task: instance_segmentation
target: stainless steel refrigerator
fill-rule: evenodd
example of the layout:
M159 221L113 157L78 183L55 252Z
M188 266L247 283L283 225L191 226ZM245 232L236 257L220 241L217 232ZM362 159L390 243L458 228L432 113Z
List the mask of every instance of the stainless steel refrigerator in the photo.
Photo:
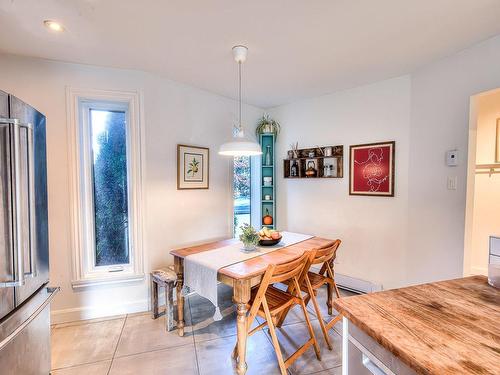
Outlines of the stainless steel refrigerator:
M49 274L46 150L46 119L44 115L14 96L0 90L0 373L4 375L50 374L50 303L59 288L48 288Z

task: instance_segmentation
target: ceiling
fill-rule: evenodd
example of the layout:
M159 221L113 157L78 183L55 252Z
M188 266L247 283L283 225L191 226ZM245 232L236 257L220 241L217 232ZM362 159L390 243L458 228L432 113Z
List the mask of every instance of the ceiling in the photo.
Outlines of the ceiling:
M143 70L229 97L236 97L237 68L231 54L231 47L237 43L249 46L249 57L243 68L244 101L265 108L309 97L317 96L408 73L429 62L448 55L487 38L500 33L500 0L494 0L188 0L0 0L0 51L8 53L79 63ZM54 19L63 23L67 31L58 34L45 29L41 23L46 19Z

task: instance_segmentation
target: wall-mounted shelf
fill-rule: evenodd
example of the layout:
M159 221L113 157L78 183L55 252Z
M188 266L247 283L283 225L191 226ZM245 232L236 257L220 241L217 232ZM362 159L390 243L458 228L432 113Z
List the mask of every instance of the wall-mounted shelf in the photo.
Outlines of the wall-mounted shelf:
M261 160L261 188L260 195L261 193L260 216L260 224L274 230L276 226L276 202L275 173L275 168L276 163L275 158L275 143L276 139L273 133L269 134L261 134L259 137L260 144L263 152ZM263 224L263 218L266 214L266 210L273 219L273 225L267 225ZM272 185L264 185L264 177L271 177ZM270 153L270 163L266 163L266 157L268 149ZM265 200L264 195L271 195L271 200Z
M339 145L335 146L330 146L302 149L297 150L297 157L288 159L284 159L284 178L291 179L310 178L314 179L323 178L343 178L343 145ZM324 153L325 148L331 148L332 152L330 156L325 156ZM314 152L314 156L308 156ZM325 170L325 166L328 166L327 170Z

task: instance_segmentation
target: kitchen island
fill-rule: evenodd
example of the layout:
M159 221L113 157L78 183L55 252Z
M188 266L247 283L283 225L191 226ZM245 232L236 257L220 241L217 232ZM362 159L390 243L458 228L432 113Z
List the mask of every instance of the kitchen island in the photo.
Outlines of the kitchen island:
M343 316L343 375L382 374L500 374L500 290L490 287L485 276L475 276L465 278L426 284L376 293L337 299L333 305Z

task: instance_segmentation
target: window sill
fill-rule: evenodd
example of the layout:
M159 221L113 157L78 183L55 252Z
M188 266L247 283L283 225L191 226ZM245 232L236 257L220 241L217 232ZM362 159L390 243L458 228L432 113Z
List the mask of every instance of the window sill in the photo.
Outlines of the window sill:
M132 275L125 275L117 277L112 277L93 278L78 280L72 280L72 288L75 289L84 288L93 286L108 285L127 283L134 282L140 282L145 280L145 274L134 274Z

